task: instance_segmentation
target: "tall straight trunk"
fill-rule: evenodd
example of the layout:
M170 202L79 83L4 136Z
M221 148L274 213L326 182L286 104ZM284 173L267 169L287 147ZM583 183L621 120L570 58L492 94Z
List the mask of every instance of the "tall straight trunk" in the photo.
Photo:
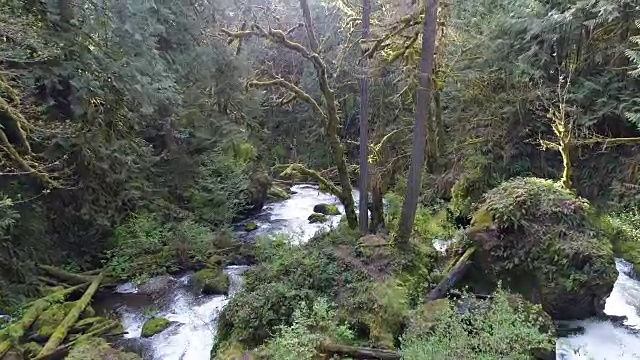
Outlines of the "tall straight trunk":
M425 141L426 123L428 112L428 103L430 99L431 76L433 65L437 25L436 21L438 0L426 0L426 15L423 25L423 34L421 52L419 87L416 91L416 111L412 144L411 160L401 217L398 226L397 243L400 248L407 248L411 234L421 188L421 181L425 155Z
M318 52L318 43L313 30L310 12L307 0L299 0L300 5L303 15L305 27L309 43L310 49L313 54L311 59L314 65L320 89L326 102L327 114L326 134L332 157L337 168L341 190L340 201L344 205L347 221L350 228L356 228L358 225L358 221L355 211L355 203L353 199L351 184L344 152L344 148L338 136L338 130L339 120L335 94L329 85L326 65L320 59Z
M359 160L360 168L360 183L359 206L359 223L360 231L364 234L368 232L368 159L367 151L368 147L368 125L369 109L368 78L368 65L367 56L362 56L362 72L360 82L360 105L359 138L359 146L360 156ZM369 37L370 9L370 0L362 0L362 42L366 41Z

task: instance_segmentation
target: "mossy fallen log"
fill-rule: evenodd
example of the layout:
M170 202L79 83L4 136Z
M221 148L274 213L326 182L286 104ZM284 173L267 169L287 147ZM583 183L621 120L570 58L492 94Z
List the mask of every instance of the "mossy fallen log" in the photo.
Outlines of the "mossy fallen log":
M39 265L40 268L51 276L72 285L84 284L85 283L90 283L94 280L95 276L75 274L59 268L53 266L47 265Z
M60 345L85 308L88 306L93 296L98 289L104 277L104 271L97 276L95 278L89 287L80 299L76 303L74 307L56 329L43 348L38 356L44 356L56 350Z
M322 345L319 350L323 353L330 356L335 355L344 355L357 359L368 359L391 360L397 360L401 359L401 355L397 352L389 350L378 349L372 348L358 347L336 344L327 343Z
M55 348L51 351L45 354L40 353L39 355L30 360L46 360L58 358L61 358L73 348L77 344L81 342L89 339L93 337L98 337L107 333L115 329L119 326L118 322L113 321L108 323L103 326L89 332L85 334L79 336L72 340L68 343Z
M432 301L444 297L448 291L454 287L460 280L466 272L471 262L469 259L476 249L474 247L470 247L456 262L454 266L449 271L443 280L433 289L429 292L426 298L426 301Z
M89 284L85 283L56 292L33 302L21 319L10 325L0 334L0 338L2 341L0 344L0 359L9 350L14 342L21 337L24 333L50 305L63 299L70 294L87 286Z

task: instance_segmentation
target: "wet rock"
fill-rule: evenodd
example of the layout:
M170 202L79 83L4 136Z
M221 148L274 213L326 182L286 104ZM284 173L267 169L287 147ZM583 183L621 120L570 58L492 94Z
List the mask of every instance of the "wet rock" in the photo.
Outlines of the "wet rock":
M167 319L158 317L153 318L149 319L143 324L141 336L145 338L153 336L163 331L170 326L171 322Z
M244 225L244 229L246 232L250 232L254 231L258 229L258 225L254 222L250 222L252 221L248 222Z
M221 269L214 269L208 268L196 272L194 276L194 280L197 287L201 290L203 294L210 295L220 295L222 294L227 295L229 290L230 282L228 275L223 273Z
M260 211L263 207L267 199L268 191L272 182L265 171L259 169L255 169L252 174L248 188L249 202L250 208L248 214L254 213Z
M152 278L137 287L137 294L148 295L159 295L167 291L173 287L176 283L176 279L169 275L160 275Z
M340 213L336 205L332 205L324 203L320 203L320 204L315 205L313 209L314 213L317 213L327 215L339 215Z
M288 191L277 185L271 185L271 186L268 191L268 199L273 200L286 200L290 198L291 197Z
M328 219L329 218L325 215L320 213L312 213L308 218L309 223L323 223L327 221Z

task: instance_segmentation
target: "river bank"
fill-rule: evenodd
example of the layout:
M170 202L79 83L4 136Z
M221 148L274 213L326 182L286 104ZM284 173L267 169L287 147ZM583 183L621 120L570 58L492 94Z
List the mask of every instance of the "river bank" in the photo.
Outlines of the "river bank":
M122 344L128 349L137 350L145 360L209 359L209 351L213 342L218 316L231 297L237 293L242 283L240 275L246 268L242 267L232 267L224 270L232 276L230 295L207 296L193 293L189 288L190 273L174 276L165 289L158 294L149 296L143 295L144 301L140 301L140 293L130 284L124 284L118 287L115 293L99 306L114 312L121 320L128 334ZM338 224L339 216L331 217L327 224L309 224L306 218L313 210L314 205L322 202L337 204L337 199L318 191L314 186L302 185L293 188L291 199L267 204L261 213L246 221L254 221L259 225L255 233L240 233L246 238L272 233L283 232L292 234L296 242L303 243L316 233L330 228ZM585 327L583 333L559 339L556 346L557 358L566 360L581 359L588 355L596 359L636 359L640 337L631 330L617 326L610 322L595 320L584 320L573 325ZM630 265L622 260L617 260L617 267L620 273L613 290L607 301L605 310L607 314L628 316L625 324L631 328L638 328L637 314L640 309L637 296L640 292L640 283L632 277ZM165 331L148 339L143 339L139 336L144 319L152 315L164 317L175 322ZM241 231L241 223L237 231Z

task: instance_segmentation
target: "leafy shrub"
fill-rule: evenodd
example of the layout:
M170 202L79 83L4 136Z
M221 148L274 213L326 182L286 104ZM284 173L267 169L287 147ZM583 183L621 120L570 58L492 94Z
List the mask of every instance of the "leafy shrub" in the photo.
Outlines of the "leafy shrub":
M235 215L246 207L249 199L247 193L250 170L249 163L245 160L239 160L218 150L210 153L203 161L200 167L198 175L193 186L189 191L189 206L199 220L212 226L225 225L230 223Z
M338 325L336 322L336 313L326 298L317 298L310 309L306 303L301 303L293 314L293 320L291 326L278 326L278 334L264 345L264 354L270 358L282 360L297 360L314 359L316 355L316 349L322 342L332 339L343 342L353 339L354 335L348 327L344 325Z
M616 213L609 215L605 215L602 219L602 224L604 228L608 230L610 239L613 245L613 249L616 255L633 264L634 270L636 274L640 274L640 213L636 209L623 212Z
M541 332L542 321L538 318L530 316L532 311L539 311L539 305L528 309L521 305L513 306L505 292L497 290L489 306L478 307L469 312L459 312L453 304L439 309L437 313L433 314L435 321L431 322L429 330L425 331L410 330L402 337L402 359L411 360L434 359L476 359L483 360L506 359L530 359L534 350L551 350L554 346L554 339L550 333ZM466 298L465 302L474 301Z
M206 262L210 250L216 245L214 241L216 236L209 228L192 220L186 220L174 225L165 225L156 215L145 213L131 215L132 216L114 231L113 248L107 255L111 272L117 277L129 279L138 279L148 276L166 272L168 270L176 270L194 262Z

